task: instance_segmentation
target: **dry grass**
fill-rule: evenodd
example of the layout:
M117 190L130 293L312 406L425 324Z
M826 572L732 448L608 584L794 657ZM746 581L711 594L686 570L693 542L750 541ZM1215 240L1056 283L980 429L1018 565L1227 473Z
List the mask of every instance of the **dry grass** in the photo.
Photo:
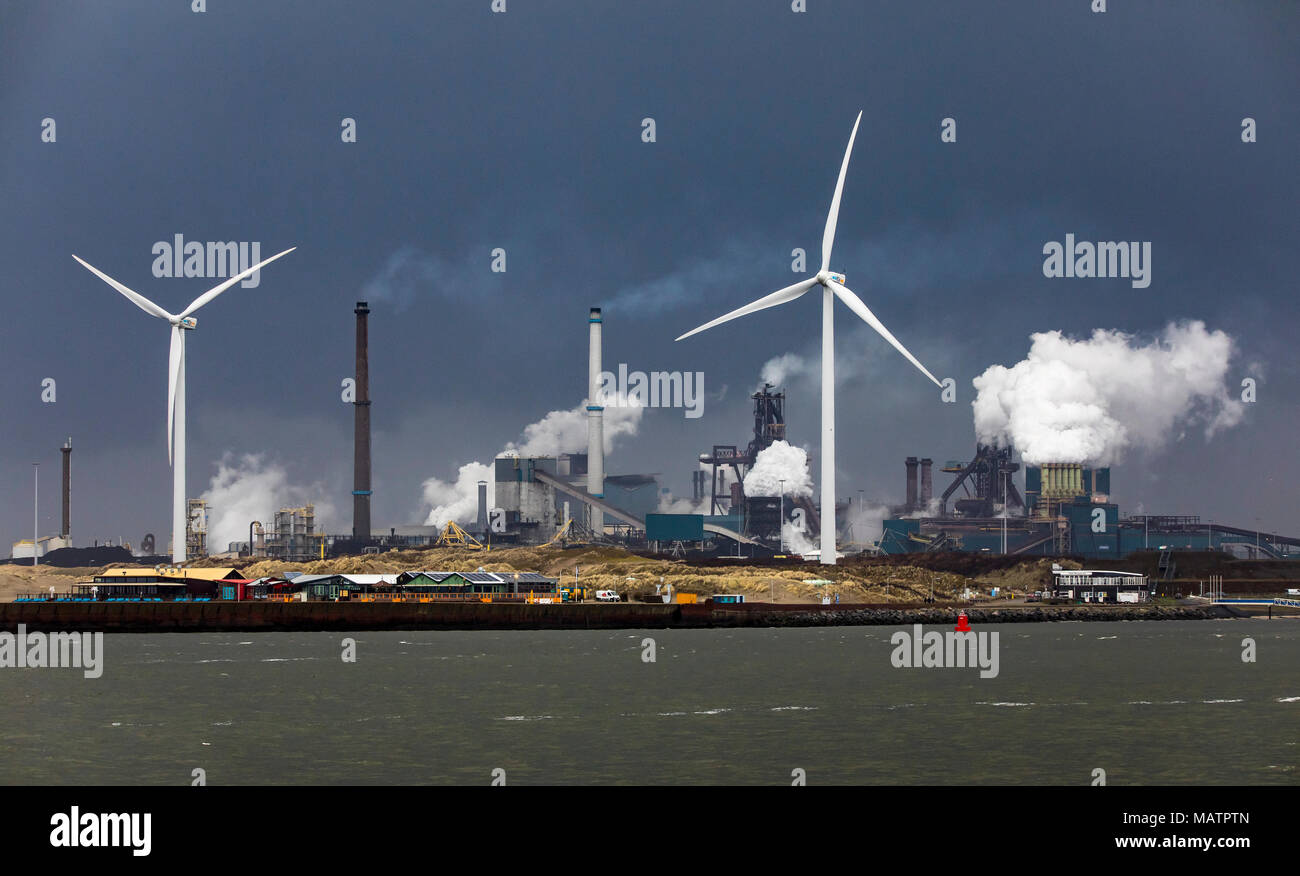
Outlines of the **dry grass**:
M12 601L21 593L47 593L52 585L59 593L69 590L72 584L80 580L86 580L100 570L93 568L63 568L43 565L35 567L12 564L0 565L0 601Z
M986 587L1008 588L1020 592L1030 592L1045 588L1051 584L1053 562L1066 569L1079 569L1084 567L1078 560L1043 558L1037 560L1026 560L1019 564L1006 568L987 571L976 576L974 580Z
M572 584L576 570L582 585L631 595L652 593L661 580L680 592L706 596L718 593L741 593L754 600L794 603L819 602L823 595L839 594L841 602L913 602L933 594L939 600L952 598L977 582L963 575L905 565L840 565L828 568L815 564L785 567L733 565L696 566L680 560L641 557L617 548L595 547L567 550L553 547L495 548L489 552L454 549L404 551L294 563L266 560L239 567L248 578L298 571L306 574L395 573L411 570L473 571L479 568L494 572L536 571ZM73 581L86 579L100 570L7 566L0 573L0 599L11 601L18 592L47 592L51 585L64 592ZM1039 561L1025 561L1034 570L1018 577L1020 566L1002 573L993 584L1012 587L1041 573ZM229 565L229 561L201 560L192 565L214 567ZM823 585L804 583L810 579L826 579L834 583Z
M745 566L694 566L679 560L641 557L616 548L595 547L571 550L541 547L496 548L487 553L454 548L423 551L396 551L362 557L348 557L289 564L264 560L243 569L248 578L294 570L308 574L345 573L393 573L415 569L471 571L480 568L492 572L536 571L572 584L576 571L583 586L632 594L652 593L661 580L679 592L700 594L739 593L757 599L775 599L779 602L818 602L824 594L839 593L841 601L856 602L912 601L930 595L932 585L936 598L947 598L959 593L972 582L963 576L905 566L870 568L822 567L814 564L784 568ZM830 585L804 584L807 579L826 579L835 582Z

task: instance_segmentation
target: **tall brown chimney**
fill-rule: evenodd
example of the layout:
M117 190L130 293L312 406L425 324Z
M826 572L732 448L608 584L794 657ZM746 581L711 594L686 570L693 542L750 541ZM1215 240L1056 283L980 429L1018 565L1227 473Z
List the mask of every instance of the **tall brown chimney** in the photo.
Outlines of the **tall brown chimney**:
M71 441L70 437L61 449L62 457L62 520L61 535L65 541L70 537L70 467Z
M367 321L369 310L367 302L361 301L356 303L356 344L354 420L354 487L353 492L354 510L353 540L362 544L368 543L371 537L370 499L371 495L370 406L368 374L368 332Z
M921 471L920 486L920 503L919 507L923 510L927 508L933 497L932 478L932 466L933 460L929 458L924 458L920 460Z
M915 457L907 457L905 461L906 469L906 512L914 511L917 507L917 469L918 459Z

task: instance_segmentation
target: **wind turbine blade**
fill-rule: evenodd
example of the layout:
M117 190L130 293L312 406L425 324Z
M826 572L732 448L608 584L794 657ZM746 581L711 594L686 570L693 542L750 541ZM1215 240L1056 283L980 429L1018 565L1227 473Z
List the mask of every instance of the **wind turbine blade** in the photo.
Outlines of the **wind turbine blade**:
M857 295L847 288L832 279L828 284L837 297L841 300L862 319L872 327L888 342L932 381L938 386L943 386L891 333L880 321Z
M801 296L817 283L816 277L812 277L784 288L730 312L676 338L679 341L708 329L736 318L791 301Z
M822 247L822 271L829 270L831 254L837 225L843 187L850 158L858 128L862 115L861 110L856 120L846 149L824 232Z
M169 320L173 318L172 315L148 299L108 276L74 254L73 258L90 271L115 289L147 313L156 317Z
M175 424L175 407L179 373L183 356L184 340L183 329L178 325L173 324L169 351L169 378L167 420L167 441L169 465L173 462L174 428Z
M235 284L247 278L266 265L293 251L297 247L292 247L259 263L232 277L221 284L207 291L193 301L179 316L183 318L189 316L210 301Z

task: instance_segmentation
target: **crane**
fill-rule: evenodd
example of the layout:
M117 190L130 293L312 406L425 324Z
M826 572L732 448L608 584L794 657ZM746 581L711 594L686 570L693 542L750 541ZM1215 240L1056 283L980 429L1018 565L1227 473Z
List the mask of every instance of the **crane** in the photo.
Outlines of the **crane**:
M452 520L448 520L435 543L435 547L462 547L472 550L480 550L485 551L489 549Z
M569 518L550 540L540 546L547 547L562 543L565 537L568 533L573 523L573 519Z

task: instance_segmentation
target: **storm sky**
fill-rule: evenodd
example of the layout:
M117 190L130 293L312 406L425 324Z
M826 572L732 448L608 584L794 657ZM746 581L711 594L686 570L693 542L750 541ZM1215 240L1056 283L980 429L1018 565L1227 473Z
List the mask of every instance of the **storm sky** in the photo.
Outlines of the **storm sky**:
M968 459L974 447L971 381L989 366L1022 360L1036 331L1084 337L1101 327L1154 338L1172 321L1199 320L1235 339L1228 389L1254 377L1259 395L1239 424L1208 439L1193 426L1113 467L1113 495L1124 513L1200 514L1203 519L1300 535L1300 371L1296 363L1300 223L1295 100L1300 71L1300 11L1293 2L1126 2L1093 14L1089 0L917 3L810 0L801 14L786 0L510 0L501 15L486 0L209 2L200 14L185 0L87 3L39 0L0 9L0 296L4 429L0 452L0 529L10 541L31 536L32 462L41 462L41 535L58 531L58 445L73 437L73 542L168 534L171 485L165 442L167 331L71 259L72 252L174 313L219 280L153 277L155 241L259 241L263 257L296 245L249 289L236 287L203 309L188 344L189 494L206 490L221 461L255 453L296 498L316 499L332 532L350 532L352 407L340 401L340 381L352 375L354 301L370 299L375 527L423 522L422 481L489 458L547 412L577 406L586 394L586 309L604 306L606 366L705 373L704 416L652 409L607 462L610 473L657 472L677 495L688 494L693 456L715 444L746 444L751 432L750 399L765 361L790 352L816 365L821 335L818 294L674 344L678 334L793 281L791 250L803 247L815 272L827 208L853 117L865 111L846 182L833 267L931 372L957 381L954 405L845 307L837 310L838 491L882 502L902 501L904 456ZM1150 241L1153 280L1045 278L1043 245L1070 234L1084 241ZM818 384L796 373L787 383L790 439L818 455ZM956 119L957 142L941 143L941 119ZM1244 117L1256 119L1257 143L1241 142ZM356 143L341 141L342 119L356 119ZM506 272L491 272L493 249L506 250ZM56 380L56 402L42 402L43 379ZM56 142L42 142L45 118L55 120ZM643 142L644 118L654 119L656 142Z

